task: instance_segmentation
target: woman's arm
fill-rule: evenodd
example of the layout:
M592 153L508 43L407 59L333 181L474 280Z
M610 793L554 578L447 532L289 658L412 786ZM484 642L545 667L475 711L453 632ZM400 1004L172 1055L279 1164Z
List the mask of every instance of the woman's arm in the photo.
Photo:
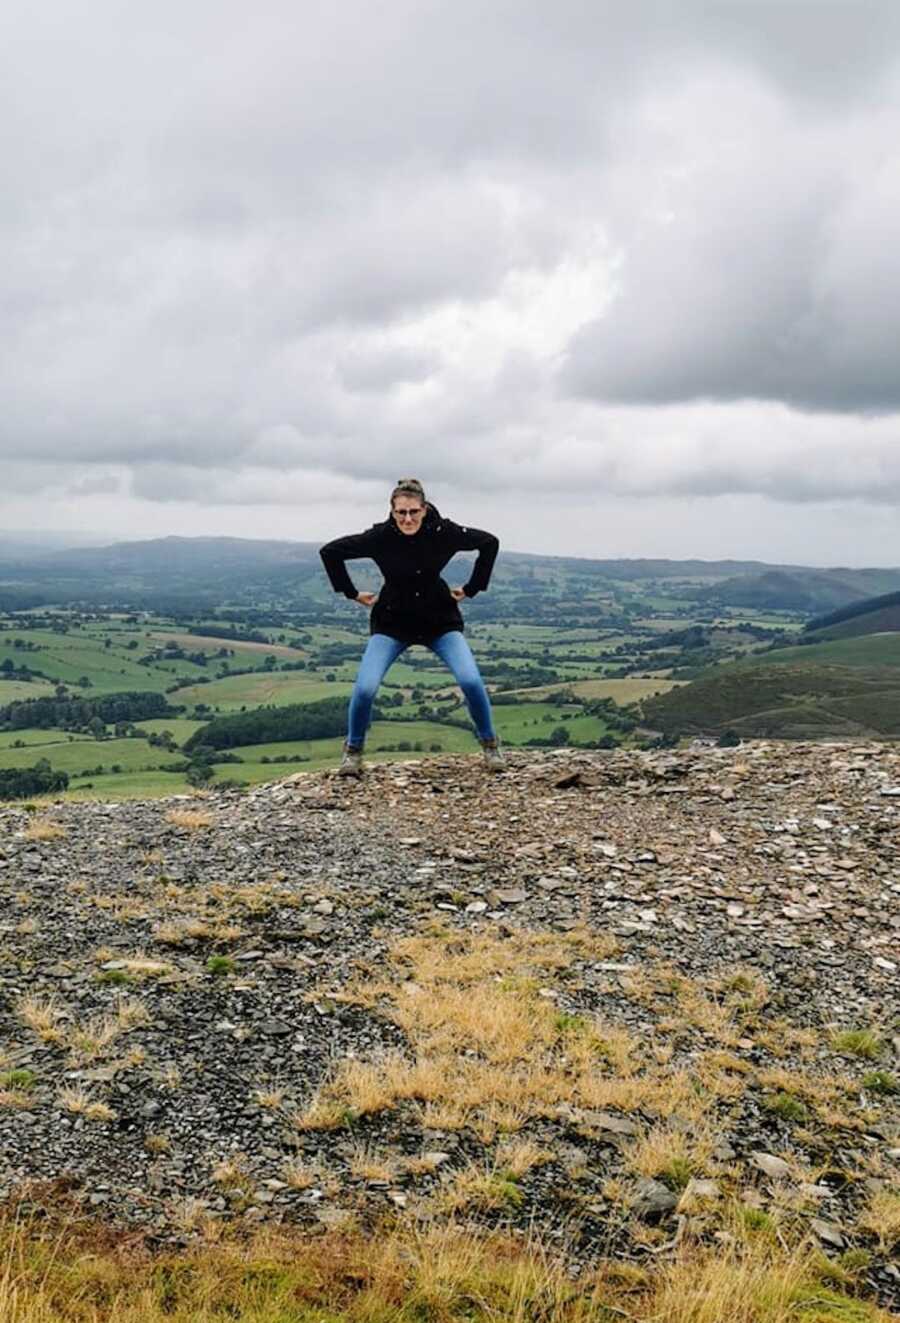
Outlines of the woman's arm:
M346 569L345 561L372 557L375 549L375 529L370 529L363 533L351 535L336 539L323 546L320 551L325 570L334 590L345 595L349 600L358 600L359 594Z
M466 598L471 598L488 587L492 571L499 549L499 539L494 535L486 531L459 525L445 519L444 526L449 533L456 551L476 550L478 555L468 582L462 587Z

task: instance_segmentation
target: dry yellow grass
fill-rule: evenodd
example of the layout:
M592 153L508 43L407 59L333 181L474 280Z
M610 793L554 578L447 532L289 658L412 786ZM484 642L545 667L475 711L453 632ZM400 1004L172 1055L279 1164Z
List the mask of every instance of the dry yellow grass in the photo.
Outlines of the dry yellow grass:
M536 1166L550 1161L553 1155L544 1147L532 1140L506 1140L497 1147L496 1158L497 1166L512 1177L518 1179Z
M833 1130L862 1130L875 1119L858 1107L859 1084L850 1075L834 1074L814 1074L777 1067L756 1071L756 1080L761 1087L780 1097L795 1099L824 1126Z
M145 919L152 913L152 907L146 900L130 895L118 895L98 894L85 897L84 903L101 909L117 921L125 923Z
M189 940L206 940L217 943L226 944L239 940L244 934L244 930L233 924L207 920L196 917L185 917L175 920L163 922L153 930L153 938L160 944L178 946Z
M43 1041L50 1043L59 1043L63 1041L64 1035L62 1027L63 1011L55 999L30 996L21 1000L15 1008L20 1019Z
M280 1086L273 1085L257 1088L254 1092L254 1099L259 1106L274 1111L282 1108L286 1098L286 1090Z
M0 1317L7 1323L207 1323L228 1317L238 1323L323 1322L339 1323L505 1323L612 1323L619 1318L645 1323L889 1323L890 1315L827 1284L820 1256L764 1239L705 1248L687 1241L667 1259L644 1266L598 1261L574 1279L563 1264L534 1241L497 1233L479 1234L451 1225L379 1230L368 1237L353 1229L316 1236L272 1230L232 1240L203 1200L191 1199L171 1205L174 1220L200 1239L186 1249L153 1254L132 1246L121 1251L87 1225L65 1226L12 1221L0 1226ZM490 1173L473 1169L448 1182L447 1203L461 1202L461 1210L503 1207L515 1186L498 1184Z
M23 839L30 841L49 841L62 839L67 836L67 831L63 826L46 819L34 819L22 833Z
M799 1056L804 1060L813 1057L819 1041L819 1034L813 1029L796 1027L782 1018L778 1018L757 1029L754 1035L756 1043L775 1057L780 1059Z
M212 814L205 810L184 808L186 809L173 809L168 812L165 819L169 824L190 831L199 830L211 827L214 821Z
M71 1113L85 1116L88 1120L105 1121L110 1121L116 1118L116 1112L106 1104L98 1100L93 1100L87 1091L78 1087L68 1087L61 1090L57 1097L59 1105Z
M692 1066L692 1076L705 1092L723 1100L735 1100L743 1095L748 1086L748 1076L752 1069L739 1057L728 1051L715 1050L698 1054Z
M302 1128L327 1128L355 1116L386 1110L401 1103L421 1104L424 1124L453 1130L468 1125L488 1141L499 1131L516 1131L529 1116L551 1114L561 1103L590 1108L645 1109L662 1117L674 1114L697 1122L717 1099L737 1098L744 1088L738 1057L706 1055L698 1072L667 1070L672 1045L657 1039L640 1044L625 1030L587 1016L560 1014L552 998L541 996L543 986L576 958L603 958L615 949L611 938L582 930L567 934L521 932L508 935L434 932L401 940L391 949L397 974L383 981L365 983L339 995L389 1015L404 1031L413 1051L409 1059L397 1053L378 1061L342 1063L298 1122ZM726 1045L733 1044L767 999L767 988L756 977L740 971L724 982L702 984L663 967L629 979L627 993L642 1000L675 999L677 1029L695 1030Z
M396 1159L389 1155L381 1154L367 1146L357 1146L349 1159L349 1170L354 1177L372 1182L391 1182L395 1177L398 1169Z
M637 1174L648 1177L661 1178L674 1188L683 1188L692 1177L708 1175L715 1142L714 1136L707 1129L689 1130L670 1124L655 1126L642 1135L627 1148L624 1155L626 1167Z
M444 931L403 939L395 944L392 953L395 960L410 967L416 977L423 976L436 982L463 985L481 982L487 976L545 974L566 968L577 958L606 959L617 951L617 941L612 935L579 928L566 934L525 930L503 938L494 933L466 934Z
M282 1169L282 1178L292 1189L303 1190L317 1186L322 1187L327 1183L328 1177L317 1164L305 1162L297 1157L286 1162Z
M250 1179L246 1167L246 1160L243 1155L230 1155L217 1161L211 1170L210 1177L214 1183L224 1188L230 1188L246 1185Z
M162 977L170 974L173 970L172 963L156 960L142 954L137 954L130 957L126 957L123 962L123 967L126 973L138 979Z
M166 1063L158 1071L156 1077L160 1087L164 1088L167 1092L175 1092L181 1087L182 1081L182 1073L179 1067L174 1063Z
M900 1247L900 1192L895 1188L882 1190L872 1194L860 1219L860 1226L877 1236L880 1246L885 1253L890 1253Z
M114 1011L73 1025L65 1039L70 1052L69 1060L72 1065L79 1066L91 1063L107 1055L113 1044L130 1031L147 1023L150 1015L142 1002L122 997L117 1003Z
M432 1212L451 1216L464 1212L485 1211L517 1207L523 1200L522 1192L510 1175L495 1168L485 1169L473 1163L460 1170L454 1171L430 1199L429 1205Z
M411 1177L426 1175L433 1175L441 1166L441 1159L429 1154L423 1154L402 1159L401 1164L403 1170Z
M13 1088L0 1088L0 1108L13 1108L28 1109L34 1105L33 1098L25 1090Z

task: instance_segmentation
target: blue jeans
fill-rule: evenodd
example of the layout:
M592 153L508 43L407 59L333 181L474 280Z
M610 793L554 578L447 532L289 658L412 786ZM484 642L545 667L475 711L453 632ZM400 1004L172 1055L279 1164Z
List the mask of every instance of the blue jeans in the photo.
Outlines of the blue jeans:
M375 633L371 635L364 653L349 705L347 744L354 748L362 748L370 722L374 698L389 667L410 646L387 635ZM450 669L461 689L480 740L495 739L489 698L475 660L467 641L460 631L451 631L435 638L428 646Z

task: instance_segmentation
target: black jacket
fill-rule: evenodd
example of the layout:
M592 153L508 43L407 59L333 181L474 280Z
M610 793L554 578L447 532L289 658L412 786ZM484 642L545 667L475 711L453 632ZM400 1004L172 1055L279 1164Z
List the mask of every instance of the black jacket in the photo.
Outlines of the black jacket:
M440 573L457 551L475 550L479 553L469 580L463 587L468 598L487 587L499 547L498 539L488 532L461 526L443 517L430 503L419 531L411 536L400 532L392 518L372 526L367 532L339 538L322 547L320 553L332 587L354 601L359 593L347 572L345 561L367 557L375 561L385 580L370 616L370 630L409 643L425 643L446 632L464 630L461 612Z

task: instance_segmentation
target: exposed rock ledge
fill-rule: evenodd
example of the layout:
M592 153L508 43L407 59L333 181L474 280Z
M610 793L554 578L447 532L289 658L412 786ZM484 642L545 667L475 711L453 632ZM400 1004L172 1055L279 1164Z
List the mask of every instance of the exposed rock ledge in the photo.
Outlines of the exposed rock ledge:
M900 947L900 753L885 745L756 745L682 753L511 753L508 773L490 778L473 757L378 765L360 783L304 773L250 792L110 804L62 804L0 811L0 1050L0 1197L18 1197L30 1181L59 1180L85 1205L168 1238L203 1216L334 1224L390 1209L424 1218L462 1209L485 1219L567 1227L584 1253L599 1242L641 1255L692 1217L715 1233L716 1204L726 1198L802 1220L828 1253L859 1245L872 1252L871 1283L889 1294L899 1277L877 1215L897 1178L900 1144L896 1086ZM460 1006L508 994L538 1035L517 1056L462 1025ZM501 1084L526 1058L543 1071L541 1089L513 1108ZM384 1062L444 1071L448 1087L386 1083ZM343 1060L362 1062L384 1096L355 1097ZM455 1096L487 1064L497 1069L500 1092ZM454 1007L439 1027L433 1010L445 993ZM660 1136L671 1145L668 1158L649 1151ZM465 972L459 956L481 961L481 973ZM397 941L416 933L421 944L398 952Z

